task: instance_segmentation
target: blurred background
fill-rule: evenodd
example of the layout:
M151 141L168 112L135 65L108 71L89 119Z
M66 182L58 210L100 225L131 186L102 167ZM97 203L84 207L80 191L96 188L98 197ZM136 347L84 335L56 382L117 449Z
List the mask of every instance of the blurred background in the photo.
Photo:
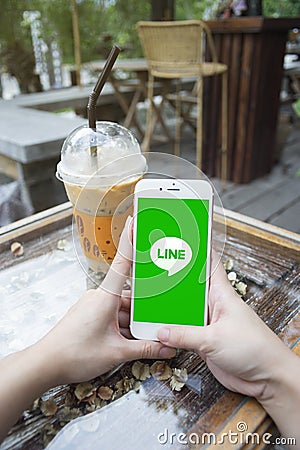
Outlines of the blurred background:
M5 100L19 93L27 93L70 85L72 80L63 75L63 65L75 63L74 42L74 30L72 20L74 16L74 2L70 0L1 0L0 31L0 67L1 75L0 94ZM206 20L226 16L228 5L236 3L235 9L231 8L230 15L243 16L247 14L247 1L187 0L148 0L142 2L138 0L77 0L75 9L79 19L81 63L106 58L113 42L117 42L122 47L123 53L127 58L142 57L142 49L134 27L139 20L183 20L197 18ZM254 13L261 10L264 17L299 17L300 9L299 0L263 0L249 2ZM290 41L300 41L300 32L296 29L290 32Z
M156 0L50 0L2 0L0 20L0 226L4 225L67 200L62 184L55 180L54 171L59 157L61 145L68 131L79 125L86 117L86 106L88 95L99 74L99 65L93 63L105 60L114 42L118 44L122 50L119 60L142 58L143 54L135 24L140 20L183 20L187 19L222 20L255 17L278 19L283 18L298 19L299 25L286 30L284 57L280 61L278 74L272 72L273 61L269 60L270 71L266 85L279 76L280 86L278 114L276 109L276 129L269 130L273 139L271 169L244 179L236 173L229 177L226 192L219 189L225 207L299 232L300 196L299 192L300 166L299 148L300 82L300 4L298 0ZM112 91L108 90L105 110L99 110L100 118L122 122L125 112L111 99ZM191 134L183 131L182 156L194 163L195 141ZM144 129L148 101L141 98L135 109ZM118 70L115 77L120 81L134 78L134 74L127 70ZM153 147L155 151L172 152L171 144L161 145L156 143ZM163 112L167 122L174 122L174 110L166 108ZM266 204L271 204L275 197L279 207L266 214ZM246 107L249 114L249 123L256 120L250 102ZM250 75L244 71L243 76L262 78L254 67ZM208 173L220 188L219 173ZM274 114L271 104L266 106L264 117ZM55 121L53 112L60 118L60 122ZM267 196L258 209L257 202L263 200Z

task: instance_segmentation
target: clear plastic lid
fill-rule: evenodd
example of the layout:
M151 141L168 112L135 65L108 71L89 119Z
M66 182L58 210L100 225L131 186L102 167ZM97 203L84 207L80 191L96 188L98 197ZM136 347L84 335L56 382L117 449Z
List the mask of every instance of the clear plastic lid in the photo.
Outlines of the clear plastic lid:
M101 183L108 184L131 176L135 177L144 173L147 165L146 160L141 153L139 143L131 132L119 124L112 122L100 121L96 123L96 130L89 128L87 124L77 128L67 137L63 144L61 152L61 161L58 163L56 175L59 180L72 184L85 185L92 178Z

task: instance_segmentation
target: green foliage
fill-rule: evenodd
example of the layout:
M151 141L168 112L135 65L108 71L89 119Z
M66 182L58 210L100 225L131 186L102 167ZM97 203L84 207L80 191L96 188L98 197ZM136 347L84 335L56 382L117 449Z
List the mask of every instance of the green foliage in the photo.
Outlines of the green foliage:
M127 57L141 55L138 37L135 30L135 23L139 20L146 20L150 18L150 2L116 0L108 2L96 0L77 0L80 32L81 48L81 54L83 62L106 57L113 43L119 44L124 50L124 55ZM63 55L63 60L65 63L74 62L73 37L72 25L71 0L34 0L41 4L43 12L43 21L44 35L47 37L54 33L57 39Z
M57 40L62 53L64 63L74 63L74 57L73 35L72 18L72 7L71 0L31 0L32 8L41 11L42 33L42 37L48 45L53 39ZM78 3L78 10L81 45L82 60L87 61L95 58L96 54L95 49L101 37L104 19L102 13L101 7L98 2L91 0L83 0Z
M23 42L24 46L30 45L30 31L28 27L22 25L23 15L23 11L28 7L30 2L27 0L23 0L22 2L18 0L1 0L0 27L0 48L4 49L12 45L17 41Z
M199 19L203 19L204 13L210 12L215 10L218 2L215 0L202 0L194 1L180 0L176 0L176 19L178 20Z
M266 17L296 17L300 15L300 4L299 0L263 0L263 15Z
M176 19L181 20L186 19L199 18L199 19L203 18L204 13L207 15L215 12L219 5L229 3L225 0L200 0L196 1L190 0L176 0ZM299 0L262 0L263 10L263 15L266 17L295 17L300 15L300 4Z
M138 36L136 30L136 23L141 20L150 20L150 1L132 1L116 0L106 11L106 15L108 23L108 27L109 33L113 36L114 42L120 45L124 50L124 57L137 57L142 55L142 52Z
M137 20L149 20L151 15L151 0L77 0L78 6L82 60L86 61L101 58L105 58L113 43L119 44L124 50L121 57L137 57L143 55L135 27ZM62 53L63 63L73 63L74 59L71 0L1 0L0 29L0 52L7 51L17 41L23 44L24 54L32 51L32 46L29 25L23 22L23 14L25 10L41 12L42 36L48 46L53 39L57 40ZM221 0L175 0L175 18L179 20L197 18L202 18L208 14L212 14ZM300 14L300 0L263 0L263 10L265 16L295 16Z
M42 36L47 45L54 39L58 40L58 43L62 53L65 62L73 62L73 56L74 52L73 47L73 34L72 23L71 2L68 0L36 0L36 9L41 11L42 32Z
M29 5L29 1L25 0L21 2L17 0L1 0L0 29L0 67L3 66L10 74L15 76L22 92L26 93L41 88L34 76L35 62L32 50L30 30L28 26L24 25L23 20L23 10Z

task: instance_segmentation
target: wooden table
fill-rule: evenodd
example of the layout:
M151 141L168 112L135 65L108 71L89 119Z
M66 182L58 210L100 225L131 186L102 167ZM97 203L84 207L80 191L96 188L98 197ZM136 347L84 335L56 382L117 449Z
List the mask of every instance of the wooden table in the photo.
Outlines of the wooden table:
M229 101L228 120L228 172L229 179L237 183L246 183L254 179L269 173L274 163L276 131L279 107L281 85L283 73L283 62L288 34L288 30L299 26L299 19L280 18L276 19L257 17L246 17L212 21L206 21L212 32L216 47L218 60L228 65L228 97ZM219 79L205 80L204 99L204 172L210 175L217 175L215 164L217 152L221 145L220 133L216 133L217 125L220 121L219 113L216 107L219 103L221 89Z
M92 423L84 428L89 439L97 437L98 448L109 449L137 449L152 450L161 447L157 440L158 431L163 433L167 427L170 433L195 433L201 437L202 433L214 433L218 440L224 432L236 432L238 422L247 423L247 432L262 434L268 431L275 437L278 433L272 421L255 400L228 391L217 382L199 357L191 352L181 352L171 363L171 367L186 368L189 376L186 386L179 392L172 392L168 382L149 379L142 383L139 395L132 391L99 410L99 424ZM300 287L300 236L290 232L226 210L227 224L227 239L223 258L233 258L235 271L246 276L248 285L246 301L294 352L300 353L300 319L298 315ZM57 240L63 238L71 240L71 205L67 203L0 229L0 257L3 277L7 276L7 283L2 284L2 289L12 280L11 271L17 268L20 275L26 265L29 275L26 286L22 285L18 288L25 302L32 282L30 268L37 264L38 258L43 258L52 274L57 262ZM58 417L46 418L37 410L27 411L11 431L0 450L13 449L33 450L43 448L42 442L48 441L46 427L51 424L60 429ZM59 282L65 291L69 276L75 282L79 277L84 287L85 275L67 252L65 263L61 254L59 270L66 269ZM128 363L112 374L98 379L97 383L114 387L119 380L131 376L132 363ZM55 397L60 411L64 406L66 396L71 387L65 386L53 389L47 394ZM215 215L214 236L214 246L220 252L223 236L220 231L221 217L217 211ZM15 259L10 252L10 243L16 240L24 244L24 256ZM8 289L6 297L2 291L1 300L7 311L13 295ZM45 278L44 284L51 290L51 281ZM234 448L251 448L241 443ZM232 444L225 443L223 448L232 448ZM92 448L85 440L85 448ZM174 445L166 448L177 448L182 446ZM18 287L13 289L17 296ZM3 325L0 316L0 330ZM264 447L262 443L254 448ZM55 299L51 295L50 304ZM37 309L40 301L37 297ZM37 321L32 327L38 326Z

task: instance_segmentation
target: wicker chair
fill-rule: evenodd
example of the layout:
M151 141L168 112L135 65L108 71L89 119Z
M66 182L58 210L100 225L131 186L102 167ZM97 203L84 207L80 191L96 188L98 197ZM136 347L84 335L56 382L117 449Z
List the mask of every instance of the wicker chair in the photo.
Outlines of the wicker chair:
M202 20L186 20L188 21L154 22L142 21L137 23L137 30L148 65L149 75L148 94L149 104L146 129L143 145L143 150L148 152L154 125L152 118L153 108L153 89L155 77L180 80L184 78L193 77L197 79L192 95L181 95L177 88L176 103L176 114L175 155L180 156L180 135L182 123L181 119L186 120L181 110L181 102L193 102L197 104L196 153L196 161L197 167L202 168L202 158L203 86L203 78L216 75L222 75L222 140L221 163L221 177L224 182L227 176L227 65L217 62L215 47L210 30ZM213 62L204 62L204 56L207 45ZM162 103L169 98L168 94L163 93Z

